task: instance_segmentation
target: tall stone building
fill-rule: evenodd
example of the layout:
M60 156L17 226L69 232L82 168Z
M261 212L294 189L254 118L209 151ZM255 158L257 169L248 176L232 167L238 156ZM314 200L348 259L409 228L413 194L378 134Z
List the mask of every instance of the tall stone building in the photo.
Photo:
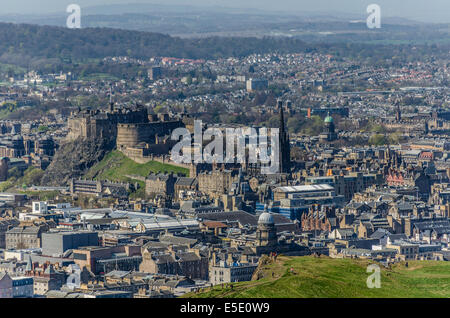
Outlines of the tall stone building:
M41 248L41 243L42 233L48 231L49 227L46 225L34 225L30 226L21 226L15 227L7 231L5 239L6 243L6 249L26 249Z
M158 195L174 195L174 189L175 183L178 179L172 173L168 174L159 173L161 174L155 174L151 173L145 180L145 192L149 195L153 194Z
M0 249L4 249L6 246L6 232L10 229L16 226L20 223L17 219L0 219Z
M202 172L197 175L198 185L198 190L213 197L221 197L222 194L228 193L233 182L236 178L237 174L234 170L222 169L216 169L212 171L206 171Z
M142 255L142 262L139 267L139 271L147 273L159 274L182 275L192 279L201 279L206 280L208 277L209 262L207 257L201 255L197 249L184 251L171 248L163 252L156 252L143 248Z
M148 78L151 80L157 80L161 78L162 76L162 68L158 66L153 66L155 67L151 67L148 71Z

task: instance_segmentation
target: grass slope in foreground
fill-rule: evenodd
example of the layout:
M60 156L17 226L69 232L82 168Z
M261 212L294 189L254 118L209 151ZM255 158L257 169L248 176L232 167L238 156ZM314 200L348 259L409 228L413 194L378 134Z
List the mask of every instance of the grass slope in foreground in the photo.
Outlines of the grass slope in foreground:
M151 161L144 164L140 164L133 161L117 150L114 150L109 153L98 163L91 167L85 176L87 178L92 178L98 180L123 181L130 181L130 178L126 177L126 175L135 175L145 177L151 173L166 172L181 173L189 176L189 171L188 169L168 164L161 163L156 161Z
M369 289L366 284L367 279L371 273L366 273L367 265L374 263L368 260L346 259L334 259L326 257L315 258L311 256L299 257L291 257L279 256L276 262L258 267L263 277L258 280L248 282L234 283L233 290L229 287L222 288L221 284L210 290L199 294L191 293L184 297L197 297L214 298L218 297L241 298L329 298L361 298L370 297L374 298L417 297L450 297L450 263L434 261L410 261L407 268L404 263L395 264L390 268L386 268L380 265L381 271L381 288ZM289 271L293 267L293 272Z

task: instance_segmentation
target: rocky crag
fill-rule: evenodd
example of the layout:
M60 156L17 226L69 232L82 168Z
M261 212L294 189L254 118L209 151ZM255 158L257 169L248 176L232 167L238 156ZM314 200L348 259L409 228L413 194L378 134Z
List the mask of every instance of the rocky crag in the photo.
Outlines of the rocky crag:
M93 138L91 139L79 139L62 144L55 155L52 162L46 170L41 180L41 185L58 186L66 185L71 178L81 178L88 170L88 169L103 159L106 154L114 148L114 143L103 140L98 140Z

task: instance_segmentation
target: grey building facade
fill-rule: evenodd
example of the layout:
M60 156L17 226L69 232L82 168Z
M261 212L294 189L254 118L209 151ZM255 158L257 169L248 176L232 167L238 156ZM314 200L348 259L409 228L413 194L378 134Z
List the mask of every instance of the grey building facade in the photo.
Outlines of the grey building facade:
M56 255L61 255L66 251L70 249L74 249L85 246L98 246L99 244L98 232L50 232L48 233L43 233L42 238L42 253L49 256Z

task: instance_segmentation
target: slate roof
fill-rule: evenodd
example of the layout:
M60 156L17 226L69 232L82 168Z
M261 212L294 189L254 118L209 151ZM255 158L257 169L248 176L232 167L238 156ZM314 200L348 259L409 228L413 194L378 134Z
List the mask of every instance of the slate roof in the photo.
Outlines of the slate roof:
M177 255L181 261L196 261L200 260L200 257L194 253L192 252L185 252L187 253L183 253L177 254Z
M370 238L373 239L380 239L391 234L390 232L385 229L381 228L378 228L375 232L370 235Z
M447 220L428 220L426 221L416 222L412 225L415 227L419 230L421 231L430 230L443 229L450 230L450 222Z
M155 260L156 264L174 263L176 262L174 257L170 254L160 254L158 255L154 255L151 257Z
M160 238L160 242L162 243L180 245L184 245L191 246L198 242L196 241L198 240L194 239L183 237L169 235L165 235L161 237Z
M242 211L235 211L231 212L225 212L203 213L201 216L202 220L217 221L227 224L228 223L234 223L238 222L242 225L256 226L258 220L256 216L246 212Z
M40 230L40 227L34 226L28 226L24 227L20 226L19 227L15 227L7 231L8 234L38 234Z
M366 207L368 207L367 204L359 202L351 202L345 206L347 207L345 208L350 209L358 209Z
M179 177L175 184L177 185L184 186L189 186L189 187L195 184L196 183L196 179L194 178L183 177Z
M203 222L202 222L206 227L211 228L226 228L227 226L227 225L221 222L217 221L205 221Z
M399 240L407 240L407 236L404 234L392 234L388 236L391 242L393 242Z
M121 278L126 277L129 273L130 275L130 271L124 271L114 270L104 275L107 277Z

